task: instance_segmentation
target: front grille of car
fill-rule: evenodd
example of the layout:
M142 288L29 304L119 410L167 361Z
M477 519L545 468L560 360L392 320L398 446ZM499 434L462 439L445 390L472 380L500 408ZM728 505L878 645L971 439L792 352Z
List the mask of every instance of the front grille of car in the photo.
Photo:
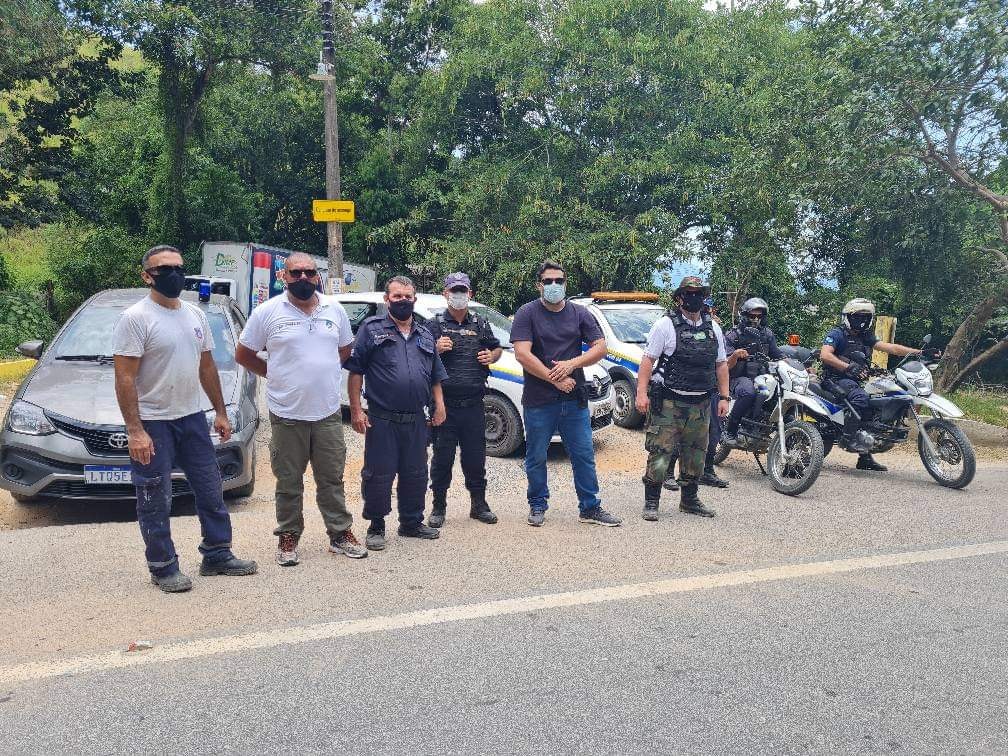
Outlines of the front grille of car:
M39 492L38 496L45 497L116 499L130 499L135 497L135 487L130 484L88 484L82 481L54 481ZM187 480L182 479L172 479L172 496L182 496L191 495L192 491Z
M589 400L596 401L602 399L608 395L612 384L611 378L607 375L600 378L599 381L591 380L586 381L586 387Z
M123 444L122 438L126 435L124 426L106 425L92 425L49 413L49 419L57 429L70 436L81 439L90 453L97 456L128 456L128 448L124 445L113 445L117 442Z

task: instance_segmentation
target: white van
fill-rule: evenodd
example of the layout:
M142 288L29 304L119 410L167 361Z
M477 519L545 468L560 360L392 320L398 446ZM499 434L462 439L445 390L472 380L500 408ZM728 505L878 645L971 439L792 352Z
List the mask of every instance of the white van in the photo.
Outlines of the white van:
M523 372L510 347L511 320L493 308L474 302L470 303L470 309L487 320L504 349L501 359L490 366L490 374L485 402L487 454L491 456L507 456L517 451L524 441L521 402L523 383ZM585 369L589 399L589 407L593 432L611 425L613 421L612 381L604 368L597 365ZM336 295L332 298L340 302L347 312L354 335L365 318L386 313L382 291ZM447 307L443 295L417 294L415 316L422 321L429 320ZM347 390L347 372L343 371L342 401L345 407L349 405ZM561 441L557 435L552 441Z

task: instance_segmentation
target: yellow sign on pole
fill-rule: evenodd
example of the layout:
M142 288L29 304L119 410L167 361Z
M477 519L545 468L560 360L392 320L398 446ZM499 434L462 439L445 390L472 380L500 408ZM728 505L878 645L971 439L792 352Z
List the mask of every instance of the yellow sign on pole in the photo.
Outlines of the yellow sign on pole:
M875 320L875 335L882 341L890 343L894 343L897 318L890 316L878 315ZM889 354L876 349L872 353L872 363L877 367L885 369L888 365Z
M323 200L315 199L312 205L313 220L317 222L328 222L351 223L355 221L355 203L350 200Z

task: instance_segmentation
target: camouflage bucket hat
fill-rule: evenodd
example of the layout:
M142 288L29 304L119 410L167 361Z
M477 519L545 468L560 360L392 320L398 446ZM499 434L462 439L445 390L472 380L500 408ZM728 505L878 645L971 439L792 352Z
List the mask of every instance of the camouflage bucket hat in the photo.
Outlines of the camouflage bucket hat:
M678 287L674 290L674 295L679 295L684 288L697 288L702 290L705 294L709 294L709 287L705 285L700 277L696 276L685 276L680 282Z

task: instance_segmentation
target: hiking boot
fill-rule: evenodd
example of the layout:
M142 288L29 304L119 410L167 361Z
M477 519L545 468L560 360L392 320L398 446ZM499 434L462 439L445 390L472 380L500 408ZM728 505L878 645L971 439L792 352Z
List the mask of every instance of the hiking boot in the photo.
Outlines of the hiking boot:
M205 558L200 565L199 574L202 576L225 575L230 576L245 576L254 574L258 571L258 566L256 562L252 560L242 560L232 555L229 559L213 562L207 562Z
M348 529L334 535L330 535L330 542L329 551L336 554L342 554L353 559L359 559L368 557L368 551L356 538L351 530Z
M705 471L699 479L699 483L701 484L718 488L726 488L730 485L728 482L718 477L716 473L712 470L708 471Z
M485 492L472 492L470 496L471 500L470 518L475 519L486 524L496 524L498 520L497 516L491 511L488 504L485 499Z
M438 539L440 535L440 531L438 529L426 526L421 522L420 524L409 526L400 525L398 529L398 534L403 537L431 540Z
M378 520L373 520L366 533L366 537L365 544L367 549L371 551L380 551L386 548L384 520Z
M608 527L616 527L622 524L622 520L608 512L600 505L589 510L583 511L579 514L579 522L585 524L601 525Z
M184 592L189 591L192 587L192 582L190 578L179 571L163 576L151 576L151 582L159 587L161 591L168 593Z
M642 515L644 520L653 522L659 520L659 505L662 486L644 480L644 506ZM664 484L667 485L668 481Z
M298 541L298 537L295 533L286 532L279 534L279 539L276 558L277 564L285 567L298 565L299 559L297 549Z
M706 507L697 496L698 484L695 482L683 484L681 490L681 498L679 506L680 511L687 513L705 517L715 517L715 511Z
M445 521L446 509L446 492L433 492L432 510L428 520L429 527L436 528L442 527Z
M861 470L874 471L883 472L888 470L887 466L881 464L876 461L871 454L866 453L859 456L856 466L856 469Z
M544 524L545 514L545 510L534 508L530 508L530 512L527 521L530 526L539 527Z

